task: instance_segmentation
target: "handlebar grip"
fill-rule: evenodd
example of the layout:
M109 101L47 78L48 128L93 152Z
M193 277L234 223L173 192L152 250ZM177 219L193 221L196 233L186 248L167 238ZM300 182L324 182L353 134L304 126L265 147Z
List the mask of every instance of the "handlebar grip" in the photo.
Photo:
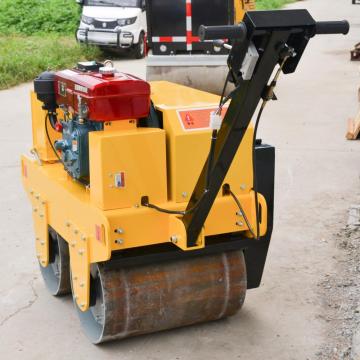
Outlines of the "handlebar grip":
M246 38L247 33L247 29L245 24L242 22L237 25L212 26L207 26L201 25L199 29L199 36L201 41L207 40L226 39L236 39L242 41Z
M347 35L350 29L350 25L348 21L344 20L345 21L325 21L317 22L316 25L316 34L340 34Z

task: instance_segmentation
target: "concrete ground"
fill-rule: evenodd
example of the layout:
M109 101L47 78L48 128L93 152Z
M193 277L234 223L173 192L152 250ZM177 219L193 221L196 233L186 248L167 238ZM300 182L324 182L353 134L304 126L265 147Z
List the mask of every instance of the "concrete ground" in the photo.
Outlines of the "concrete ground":
M350 0L307 0L290 7L307 7L317 20L349 19L352 24L350 36L320 36L312 41L296 73L282 78L277 91L279 102L274 102L266 109L261 126L261 138L277 147L275 229L262 286L256 290L249 291L244 308L238 315L222 321L150 335L96 347L90 344L83 334L70 298L58 299L51 297L45 289L35 257L30 205L21 187L19 159L21 153L27 152L31 145L31 129L29 99L30 83L0 93L0 105L2 110L0 140L0 245L0 359L112 359L135 360L215 359L290 360L314 359L317 351L325 341L329 325L323 318L322 300L316 287L324 274L334 272L338 251L331 240L332 234L345 225L347 208L352 204L354 194L359 191L360 142L349 142L344 139L347 118L357 112L357 90L359 86L358 63L349 62L349 50L359 40L360 6L352 6ZM117 63L121 71L145 73L143 61L125 61Z

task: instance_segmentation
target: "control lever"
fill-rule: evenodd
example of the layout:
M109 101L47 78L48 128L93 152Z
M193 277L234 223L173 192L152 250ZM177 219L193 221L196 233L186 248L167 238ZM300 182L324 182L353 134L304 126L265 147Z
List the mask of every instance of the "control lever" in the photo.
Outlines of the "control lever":
M243 22L238 23L240 24L234 25L213 26L209 26L201 25L199 28L199 36L201 41L209 40L226 39L232 39L237 40L241 42L245 40L248 34L247 25ZM345 20L341 21L326 21L314 22L314 31L312 36L316 35L331 34L340 34L347 35L350 29L350 25L348 21ZM260 33L264 30L261 28Z
M341 34L345 35L349 33L350 27L350 25L348 21L344 20L342 21L324 21L316 22L316 33L317 35L330 34Z
M208 26L201 25L199 29L199 36L201 41L207 40L228 39L235 39L241 41L245 40L247 33L247 29L246 24L242 22L237 25Z

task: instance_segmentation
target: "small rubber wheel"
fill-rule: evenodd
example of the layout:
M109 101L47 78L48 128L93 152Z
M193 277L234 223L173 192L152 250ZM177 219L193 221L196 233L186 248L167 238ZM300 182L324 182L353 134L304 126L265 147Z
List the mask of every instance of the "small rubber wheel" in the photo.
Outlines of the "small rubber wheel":
M40 265L41 272L46 285L50 293L54 296L62 296L67 295L71 293L70 274L70 262L68 245L64 239L52 229L50 227L49 232L49 265L45 268Z
M139 37L139 40L138 44L136 44L134 48L135 52L135 58L137 59L141 59L145 57L146 48L145 39L144 33L141 33Z

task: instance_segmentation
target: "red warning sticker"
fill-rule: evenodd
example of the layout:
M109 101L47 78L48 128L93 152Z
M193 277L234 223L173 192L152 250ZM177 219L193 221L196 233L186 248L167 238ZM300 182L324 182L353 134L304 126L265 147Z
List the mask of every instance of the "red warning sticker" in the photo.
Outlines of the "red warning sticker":
M179 119L183 129L186 131L197 130L202 130L210 128L210 113L215 111L218 109L214 107L215 108L206 108L190 109L178 111ZM224 107L221 113L223 120L227 110L228 109Z

